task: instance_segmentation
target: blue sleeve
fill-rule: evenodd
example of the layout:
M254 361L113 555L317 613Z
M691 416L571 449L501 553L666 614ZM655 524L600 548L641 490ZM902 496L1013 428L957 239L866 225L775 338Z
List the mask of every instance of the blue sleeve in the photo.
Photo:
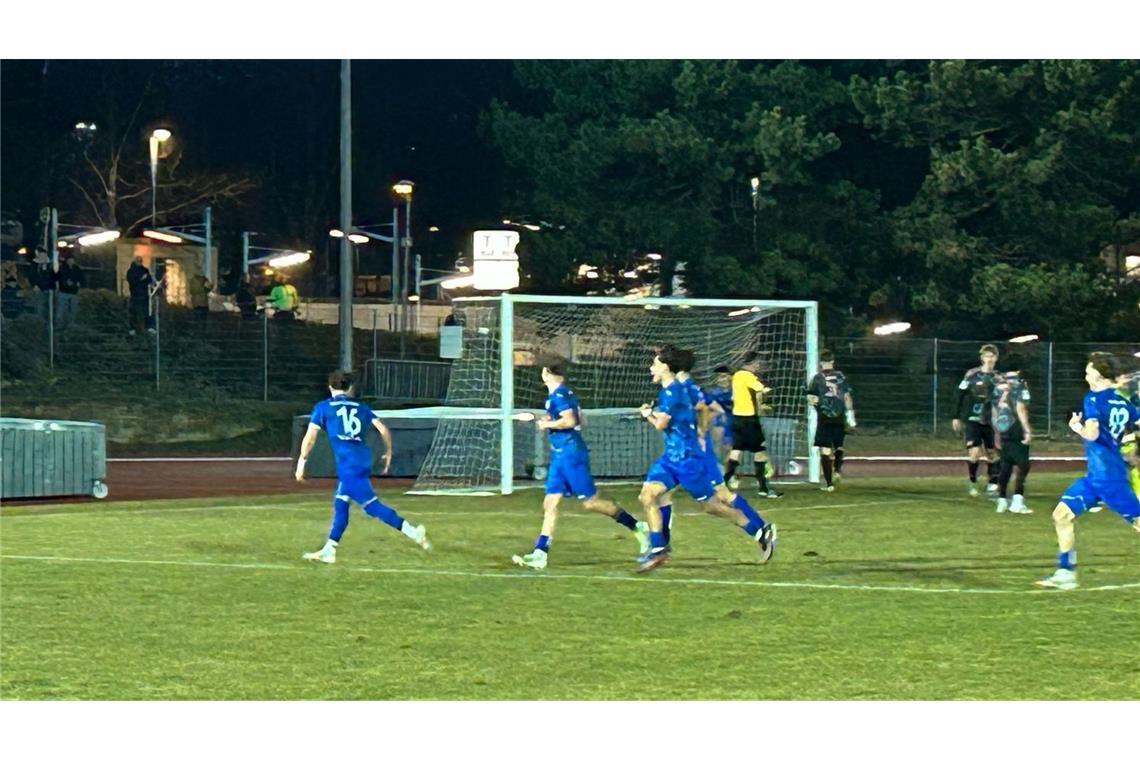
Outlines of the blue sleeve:
M1095 394L1090 392L1085 395L1083 403L1083 420L1090 420L1099 416L1099 411Z
M550 414L553 419L558 419L564 410L572 409L573 405L569 397L563 393L555 393L550 395Z
M324 410L325 406L323 402L322 402L315 405L311 413L309 421L310 423L324 428Z
M370 428L372 421L376 418L375 414L367 404L360 403L358 406L358 418L362 424L362 430L366 430L369 426Z

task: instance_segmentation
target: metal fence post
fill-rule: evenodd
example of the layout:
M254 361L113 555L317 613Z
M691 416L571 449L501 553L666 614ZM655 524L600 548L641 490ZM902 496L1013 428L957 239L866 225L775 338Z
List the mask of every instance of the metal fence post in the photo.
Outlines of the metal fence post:
M1054 344L1051 340L1048 345L1047 384L1047 412L1046 433L1050 438L1052 434L1053 410L1053 370L1054 364L1053 360L1054 352Z
M373 319L372 322L372 359L375 360L378 356L377 344L378 336L377 330L378 310L373 307L372 314Z
M939 378L938 351L938 338L933 339L933 361L932 384L932 435L937 435L938 421L938 382Z
M154 314L155 348L155 385L156 391L160 389L161 338L161 327L157 291L152 297L152 306Z
M268 310L262 309L263 321L263 342L262 346L263 350L263 401L268 401L268 369L269 365L268 356Z

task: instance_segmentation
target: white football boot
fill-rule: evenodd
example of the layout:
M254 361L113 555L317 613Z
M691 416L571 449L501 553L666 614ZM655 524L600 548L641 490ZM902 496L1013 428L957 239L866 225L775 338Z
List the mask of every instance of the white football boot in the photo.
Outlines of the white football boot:
M1009 507L1009 503L1005 497L998 497L996 505L996 512L1001 513L1005 512Z
M1009 513L1026 515L1034 513L1025 503L1023 495L1019 494L1015 494L1012 498L1012 502L1009 508Z
M326 546L320 550L303 554L303 559L311 561L317 561L328 564L332 564L336 562L336 551L334 547Z
M1058 568L1050 577L1035 582L1036 586L1044 588L1055 588L1061 590L1072 590L1077 588L1078 584L1075 570Z
M537 549L528 554L523 556L517 555L512 555L512 562L517 565L530 568L537 570L542 570L546 568L547 564L547 552Z

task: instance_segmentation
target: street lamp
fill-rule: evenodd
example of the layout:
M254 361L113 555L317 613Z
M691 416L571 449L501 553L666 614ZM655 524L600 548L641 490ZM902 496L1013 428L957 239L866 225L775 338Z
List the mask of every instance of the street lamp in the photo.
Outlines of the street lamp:
M410 259L413 242L411 221L412 199L414 182L407 180L401 180L392 186L394 192L405 200L405 233L402 239L400 267L400 295L401 313L400 326L401 332L406 331L406 315L402 307L403 302L407 299L408 291L407 274L407 266Z
M759 175L751 178L750 182L753 211L753 251L756 252L758 245L758 221L760 198L760 189L761 181Z
M151 226L156 226L156 204L157 182L157 169L160 145L166 142L171 138L172 134L169 129L159 128L152 131L149 140L149 150L151 171L152 189L152 205Z

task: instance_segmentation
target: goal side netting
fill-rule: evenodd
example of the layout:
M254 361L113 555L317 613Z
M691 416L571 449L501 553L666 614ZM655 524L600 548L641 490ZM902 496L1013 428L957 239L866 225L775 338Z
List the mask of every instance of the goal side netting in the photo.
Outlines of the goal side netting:
M745 353L756 350L762 357L761 380L771 388L762 419L768 449L778 476L796 475L818 481L818 461L809 443L815 424L805 399L805 385L816 364L816 304L812 302L654 298L506 296L455 299L454 312L462 331L462 356L453 362L444 406L379 412L383 418L416 418L436 421L433 440L412 491L423 493L507 493L526 484L541 484L549 459L548 445L533 422L516 419L525 412L542 413L547 393L538 363L549 353L569 360L569 383L583 409L583 435L589 447L592 472L598 478L640 479L662 448L661 434L641 420L636 408L656 399L657 389L648 373L654 347L667 343L695 351L694 379L703 386L713 384L717 365L738 368ZM751 472L747 461L739 472Z

